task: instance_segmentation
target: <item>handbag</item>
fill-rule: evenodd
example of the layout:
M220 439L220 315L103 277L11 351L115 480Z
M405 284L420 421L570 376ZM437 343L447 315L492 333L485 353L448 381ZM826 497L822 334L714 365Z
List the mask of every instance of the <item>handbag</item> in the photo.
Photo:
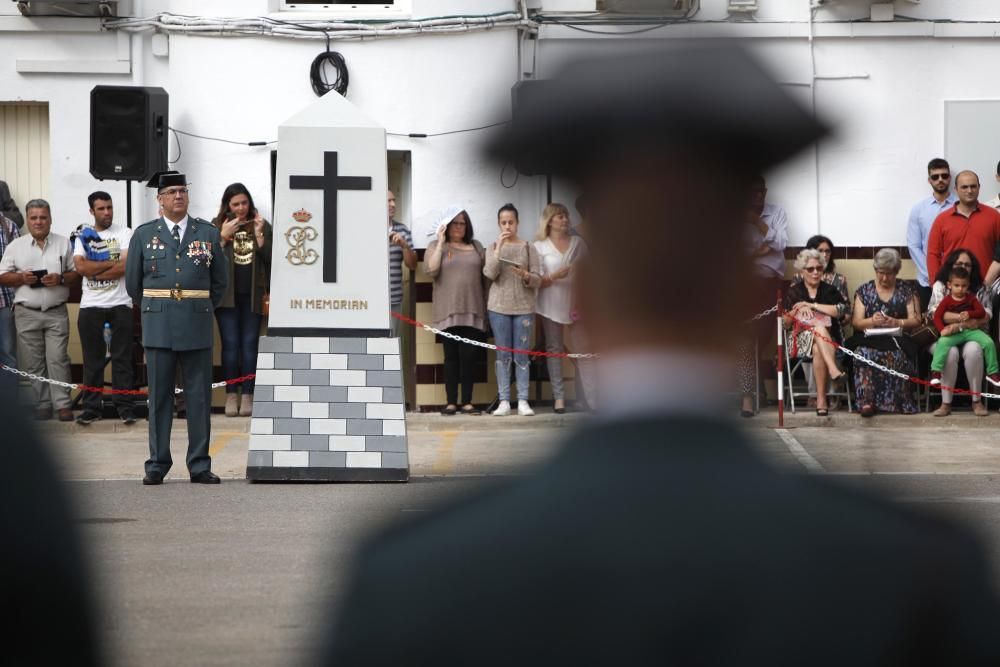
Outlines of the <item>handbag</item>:
M919 326L906 333L906 335L919 349L925 349L937 341L940 335L933 322L929 320L925 317Z

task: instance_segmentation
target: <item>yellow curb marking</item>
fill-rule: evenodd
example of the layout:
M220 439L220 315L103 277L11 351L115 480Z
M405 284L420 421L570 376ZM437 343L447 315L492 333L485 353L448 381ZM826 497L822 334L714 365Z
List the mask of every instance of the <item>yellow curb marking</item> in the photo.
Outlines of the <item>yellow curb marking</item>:
M441 440L436 451L434 464L432 468L432 473L442 475L450 474L453 470L453 454L454 444L458 434L458 431L448 431L441 434Z
M233 438L244 434L237 432L225 432L217 435L212 441L210 445L209 454L211 456L217 455L220 451L226 447Z

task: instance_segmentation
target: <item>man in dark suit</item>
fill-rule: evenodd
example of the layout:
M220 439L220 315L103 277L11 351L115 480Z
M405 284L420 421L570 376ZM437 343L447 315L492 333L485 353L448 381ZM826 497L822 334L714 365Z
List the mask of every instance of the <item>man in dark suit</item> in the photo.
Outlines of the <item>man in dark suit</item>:
M129 247L125 270L126 288L130 296L141 305L142 340L148 369L150 458L145 462L145 485L160 485L172 465L170 450L175 374L178 364L183 374L187 408L188 440L187 464L191 482L213 484L221 481L212 471L209 453L214 309L221 302L228 279L226 259L221 247L219 230L209 222L188 216L188 190L185 176L175 171L156 174L150 185L157 188L163 216L142 225L135 230Z
M542 93L526 101L502 146L526 171L569 175L588 194L589 262L576 277L580 310L602 364L602 413L568 439L562 452L535 474L387 532L364 548L325 653L325 665L484 665L1000 665L1000 614L981 550L970 536L949 524L836 486L821 478L779 473L759 457L741 432L720 418L722 394L735 383L735 324L746 318L751 269L740 235L753 174L782 162L822 135L824 130L738 48L716 45L645 49L643 53L573 64Z

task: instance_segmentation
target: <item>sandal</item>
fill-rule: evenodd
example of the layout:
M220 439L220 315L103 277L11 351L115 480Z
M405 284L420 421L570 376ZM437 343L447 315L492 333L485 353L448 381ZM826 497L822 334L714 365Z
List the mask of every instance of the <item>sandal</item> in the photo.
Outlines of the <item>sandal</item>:
M816 416L821 417L828 417L829 415L829 410L826 408L817 408L816 411Z
M445 416L453 416L457 413L457 409L455 405L450 404L442 410L441 414Z

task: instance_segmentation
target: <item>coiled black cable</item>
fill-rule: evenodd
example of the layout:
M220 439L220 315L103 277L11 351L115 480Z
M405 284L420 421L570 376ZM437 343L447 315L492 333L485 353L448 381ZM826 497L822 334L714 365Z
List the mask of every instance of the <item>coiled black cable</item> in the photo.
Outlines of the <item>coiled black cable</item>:
M340 53L329 50L329 37L326 52L319 54L312 63L310 70L310 77L312 88L315 94L320 97L333 90L345 97L349 82L349 76L345 60ZM332 83L328 81L326 74L326 67L329 63L336 72L336 78Z

